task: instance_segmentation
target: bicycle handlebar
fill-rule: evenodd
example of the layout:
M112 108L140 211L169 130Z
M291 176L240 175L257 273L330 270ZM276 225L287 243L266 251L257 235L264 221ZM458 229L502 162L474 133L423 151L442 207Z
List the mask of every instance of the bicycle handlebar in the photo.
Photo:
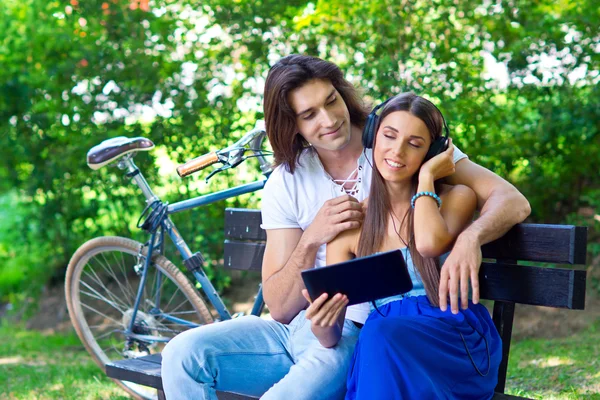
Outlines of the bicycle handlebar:
M221 161L217 153L213 151L211 152L193 159L183 164L176 168L178 175L183 178L193 173L203 169L220 161Z
M261 171L266 174L271 171L271 163L265 159L264 152L260 150L266 135L264 128L264 123L258 120L254 129L244 135L242 138L232 145L220 150L211 152L193 159L177 167L177 172L182 178L201 170L209 166L219 162L223 163L224 167L211 173L210 177L215 173L227 168L235 167L249 157L244 157L245 151L252 151L254 157L258 158L260 165Z

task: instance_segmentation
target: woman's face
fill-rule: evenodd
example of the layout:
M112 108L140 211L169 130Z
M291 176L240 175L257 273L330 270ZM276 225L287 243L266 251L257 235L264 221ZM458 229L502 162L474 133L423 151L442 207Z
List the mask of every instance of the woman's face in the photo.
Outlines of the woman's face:
M374 151L374 160L377 168L386 182L401 182L409 180L419 169L431 144L431 136L424 122L406 111L396 111L389 114L382 120L376 135L376 141Z

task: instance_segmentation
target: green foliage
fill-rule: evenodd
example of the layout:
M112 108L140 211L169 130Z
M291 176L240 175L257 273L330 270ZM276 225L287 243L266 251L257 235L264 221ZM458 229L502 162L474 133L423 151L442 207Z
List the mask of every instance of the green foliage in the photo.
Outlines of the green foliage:
M336 62L373 103L405 89L431 97L445 113L456 143L475 161L505 177L523 191L533 205L532 220L545 223L576 221L598 228L593 216L600 213L600 171L599 35L600 10L594 1L489 2L475 3L465 0L397 2L383 1L250 1L214 0L203 5L185 0L156 0L149 12L132 2L116 0L67 2L29 0L0 2L0 191L4 213L0 226L0 298L41 285L49 277L60 279L71 254L84 240L106 233L142 238L134 225L143 206L138 191L110 167L93 172L85 166L85 151L107 138L123 135L149 137L157 146L153 152L135 159L160 197L171 202L251 180L259 175L252 163L204 185L199 177L180 181L173 168L182 161L233 142L260 117L263 82L270 64L292 51L317 55ZM193 249L207 250L211 266L217 265L222 249L223 203L172 217ZM260 193L226 203L232 206L258 204ZM506 79L497 81L490 60L506 64ZM228 278L212 266L209 272L223 288ZM594 214L581 219L580 209L592 209Z
M32 209L21 203L14 192L10 192L0 196L0 226L4 229L0 229L0 274L0 293L8 296L8 301L17 302L22 299L17 296L21 289L37 289L48 279L50 271L40 267L48 264L52 254L52 249L46 244L37 240L41 232L41 228L35 214Z

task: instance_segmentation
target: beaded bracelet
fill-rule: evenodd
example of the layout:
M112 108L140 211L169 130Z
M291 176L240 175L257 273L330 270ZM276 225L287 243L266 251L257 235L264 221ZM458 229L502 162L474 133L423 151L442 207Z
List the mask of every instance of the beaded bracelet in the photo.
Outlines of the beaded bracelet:
M426 192L421 192L417 193L412 197L411 202L411 206L414 210L415 206L415 202L419 197L426 196L433 197L431 198L435 199L438 204L438 207L441 208L442 202L442 201L438 195L433 192L432 192L424 191Z

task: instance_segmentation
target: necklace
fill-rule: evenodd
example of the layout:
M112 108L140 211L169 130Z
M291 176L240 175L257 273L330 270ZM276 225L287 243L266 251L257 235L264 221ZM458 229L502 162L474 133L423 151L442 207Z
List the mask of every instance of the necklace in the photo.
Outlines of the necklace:
M392 221L393 227L395 232L401 241L404 245L404 246L408 247L408 246L407 242L403 239L399 231L396 226L395 219L397 219L399 220L393 211L392 209L390 212L390 216ZM403 218L403 220L401 224L400 222L400 227L402 227L404 220ZM403 217L406 218L406 214L405 217Z

